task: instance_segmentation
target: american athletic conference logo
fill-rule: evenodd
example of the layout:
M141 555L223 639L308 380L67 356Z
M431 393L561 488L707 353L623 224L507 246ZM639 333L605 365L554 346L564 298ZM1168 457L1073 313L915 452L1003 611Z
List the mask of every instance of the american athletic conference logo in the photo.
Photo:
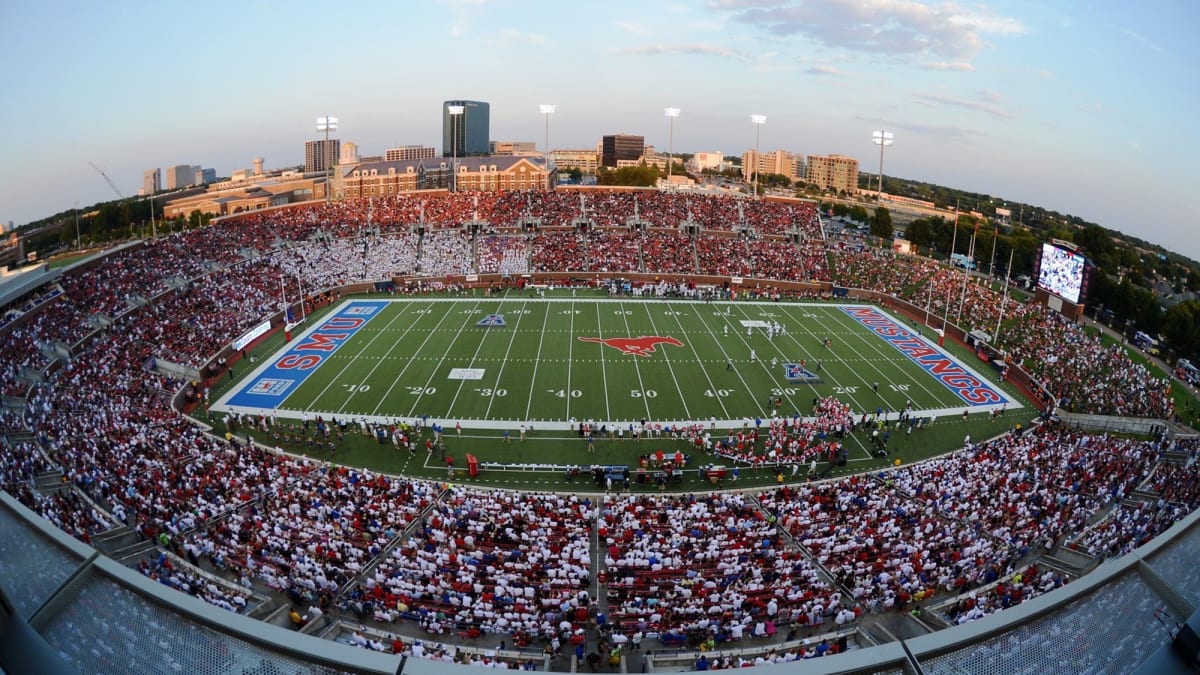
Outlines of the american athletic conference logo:
M647 336L615 338L585 337L581 336L577 340L584 342L599 343L618 350L625 354L647 357L656 351L656 345L663 344L682 347L683 343L675 337L667 336Z

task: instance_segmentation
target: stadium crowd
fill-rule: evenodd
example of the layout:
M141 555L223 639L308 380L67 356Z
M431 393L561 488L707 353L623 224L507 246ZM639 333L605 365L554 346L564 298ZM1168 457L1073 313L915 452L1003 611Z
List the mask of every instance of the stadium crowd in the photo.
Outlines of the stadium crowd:
M949 297L958 277L923 261L834 250L824 268L816 246L731 234L747 223L759 234L781 234L808 217L803 207L672 195L597 192L559 198L540 194L402 197L250 214L213 226L131 246L61 277L62 296L6 328L0 363L4 395L24 410L0 415L4 429L29 431L35 440L0 443L2 486L67 532L84 540L122 525L188 561L283 594L298 606L347 612L391 624L408 615L430 634L470 631L568 637L595 616L588 537L593 522L600 533L609 619L633 632L700 632L732 640L773 635L783 626L851 622L863 611L882 611L988 587L953 616L974 618L1053 588L1065 580L1021 561L1079 531L1071 545L1098 555L1118 555L1153 537L1200 503L1196 469L1159 465L1162 444L1046 430L1013 435L903 470L743 495L605 496L599 505L574 497L486 491L383 476L299 459L212 435L170 411L170 397L183 384L147 369L156 357L198 367L277 306L280 278L290 296L352 279L372 280L415 265L439 275L527 261L534 270L633 269L672 260L725 274L749 271L782 279L828 269L836 283L885 291L919 304L928 285ZM1166 386L1124 355L1039 307L1014 305L1002 344L1023 364L1055 386L1063 406L1094 412L1167 416ZM476 217L507 228L530 216L565 225L572 218L631 218L672 227L689 220L722 235L565 229L475 240L455 227ZM768 423L763 453L806 458L850 411L827 399L812 421ZM237 612L246 606L245 592L206 582L158 556L142 572ZM963 312L973 324L999 316L1000 295L971 284ZM64 484L52 491L35 490L35 477L58 469ZM44 348L61 341L73 357L53 364ZM1132 506L1122 501L1139 486L1156 496ZM31 384L21 373L52 368L43 383ZM1112 513L1090 529L1085 524L1113 503ZM415 222L431 225L425 236L408 229Z

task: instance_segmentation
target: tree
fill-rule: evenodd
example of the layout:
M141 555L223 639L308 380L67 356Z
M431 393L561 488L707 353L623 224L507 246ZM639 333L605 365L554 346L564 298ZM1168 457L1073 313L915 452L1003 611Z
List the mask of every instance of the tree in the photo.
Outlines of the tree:
M920 247L928 247L932 239L931 220L922 218L914 220L906 227L905 234L906 238L914 245Z
M660 174L656 168L643 163L636 166L622 168L613 170L602 167L596 178L599 185L617 185L650 187L655 185Z
M876 207L874 216L870 222L870 231L872 235L885 239L891 239L894 233L891 215L889 209L883 206Z

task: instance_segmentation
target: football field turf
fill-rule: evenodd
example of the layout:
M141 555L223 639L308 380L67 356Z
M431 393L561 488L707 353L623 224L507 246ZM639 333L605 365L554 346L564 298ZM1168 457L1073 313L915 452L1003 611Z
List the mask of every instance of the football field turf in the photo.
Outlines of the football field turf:
M213 410L276 414L282 417L320 416L384 422L424 417L451 427L516 430L518 424L565 431L576 419L623 427L640 420L664 424L715 419L720 427L738 426L777 410L780 415L811 414L813 398L834 395L858 413L905 409L941 416L1019 406L1013 396L987 380L995 374L985 362L962 363L876 307L825 303L721 302L560 295L546 298L512 292L498 297L346 300L314 322L220 398Z

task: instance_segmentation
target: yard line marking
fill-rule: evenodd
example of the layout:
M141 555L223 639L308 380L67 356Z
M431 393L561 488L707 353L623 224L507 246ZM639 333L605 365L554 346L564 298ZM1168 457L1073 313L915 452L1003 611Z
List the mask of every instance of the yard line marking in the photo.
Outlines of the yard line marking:
M509 343L504 356L500 363L493 388L492 389L492 394L489 398L487 409L484 415L486 417L490 417L490 412L496 397L496 391L499 386L502 375L509 360L508 358L513 344L517 336L517 331L515 330L511 333ZM517 320L518 327L526 314L522 311ZM453 400L449 409L453 410ZM523 308L527 306L527 303L522 305ZM532 391L532 384L529 389Z
M721 388L713 382L709 373L706 369L701 369L704 373L705 377L714 393ZM701 363L708 362L700 358L700 357L693 343L689 339L689 347L696 358L696 362ZM716 396L717 400L721 407L725 417L729 417L729 412L722 397ZM683 327L680 317L680 313L676 312L674 316L677 324L682 331ZM711 330L707 331L710 336L714 335ZM701 334L701 331L695 331L695 334ZM705 320L704 325L708 325Z
M392 378L392 382L371 413L373 415L377 415L380 409L390 398L391 393L402 380L402 376L417 359L414 357L408 361L400 371ZM417 349L413 353L420 353L428 342L436 335L436 330L429 330L428 334ZM435 329L439 326L450 316L450 312L443 312L442 318L435 325Z
M328 391L353 365L355 360L359 355L368 350L371 345L380 337L384 335L384 332L379 332L369 340L359 349L358 354L351 356L347 354L348 362L329 381L326 385L305 407L311 408L317 405ZM403 316L408 308L402 308L387 324L389 327ZM350 393L343 402L337 413L342 414L346 404L353 393Z
M569 324L568 341L567 376L567 387L565 391L566 407L566 417L568 420L572 419L570 414L571 398L571 383L572 365L574 361L573 355L574 335L574 328L575 304L572 300ZM532 399L532 386L531 388L531 401ZM547 310L547 317L549 314L549 310ZM594 360L590 360L587 362L594 362Z
M792 323L799 326L804 334L814 338L817 344L821 344L823 339L809 330L804 322L795 317L787 306L781 306L782 310L792 319ZM839 397L844 396L848 397L860 414L864 412L873 412L874 408L868 408L851 393L836 395ZM816 356L805 347L795 336L794 331L789 331L786 337L792 340L795 345L806 354L807 358L816 361ZM845 390L845 385L835 377L826 369L821 370L821 379L827 379L835 386Z
M604 392L606 419L611 421L611 412L608 393L609 393L607 379L605 357L603 347L600 350L602 373L602 379L604 386ZM600 303L596 304L597 329L598 337L602 339L603 335L602 320L600 316Z
M550 312L549 307L545 307L542 331L539 337L537 352L532 373L532 377L528 388L529 392L526 411L524 416L527 421L531 412L534 387L536 384L536 378L541 359L542 347ZM568 361L568 380L570 366Z
M692 416L687 404L687 399L680 385L669 357L668 350L663 349L663 358L667 365L683 405L685 416L691 418ZM650 320L651 326L655 335L660 335L650 309L650 305L642 303L642 306Z
M881 341L877 339L870 339L865 342L878 358L872 359L865 356L854 347L850 349L860 356L864 362L868 363L869 367L882 375L884 372L877 366L873 365L874 361L882 361L892 364L897 363L891 357L889 352L885 357L885 352L881 348ZM944 391L935 391L926 386L925 378L914 378L913 383L930 396L936 404L941 404ZM839 324L843 321L851 321L840 308L826 308L823 313L832 318L834 322ZM911 399L911 394L897 389L894 393L902 395L908 403ZM886 375L883 375L888 384L898 384ZM904 406L891 406L898 411L903 411ZM864 340L859 340L860 344Z
M467 382L467 380L460 380L454 396L451 401L447 409L447 416L452 416L451 413L453 410L458 398ZM480 339L475 352L472 357L468 365L473 366L478 358L478 356L482 349L483 344L486 342L486 337L491 334L491 330L487 330ZM511 348L512 340L510 336L509 348ZM519 315L524 316L523 312ZM497 310L501 309L497 306Z
M370 358L376 358L377 362L363 379L365 383L373 382L372 377L377 369L385 363L388 357L386 356L372 357ZM411 330L413 325L411 322L408 327L395 339L387 351L388 355ZM344 412L355 394L359 392L357 388L346 397L338 411L339 415ZM410 307L405 307L386 325L389 329L393 323L403 317ZM343 370L351 367L357 359L364 358L361 353L350 358L350 362ZM374 343L375 339L385 334L386 329L380 331L378 335L370 341L362 351L366 351L367 347ZM348 414L353 415L353 411ZM375 409L378 410L378 404Z
M641 392L641 397L645 406L647 419L654 418L650 411L649 400L645 393L646 390L640 368L640 364L637 359L641 357L635 357L634 364L638 379L639 388ZM625 324L626 330L626 334L632 337L629 327L628 315L624 309L624 302L620 303L621 311L621 315ZM686 413L686 404L685 406L685 415Z
M425 392L428 391L436 375L442 364L453 349L454 345L462 334L467 325L475 318L473 314L468 313L467 318L454 335L455 336L448 341L446 349L416 398L407 416L411 417L415 415L421 400L425 397ZM472 309L476 313L481 303L476 301Z
M708 334L721 352L726 362L729 363L733 361L721 340L719 338L716 333L715 334L709 326ZM741 371L735 367L734 372L735 374L750 398L750 400L754 400L754 396L752 388L742 375ZM703 325L708 326L707 319L702 321ZM743 415L743 421L749 416Z
M791 357L785 352L772 340L768 340L769 347L781 358L781 364L788 362ZM795 411L799 411L800 407L792 397L785 392L781 392L783 395L774 398L782 398L787 401L789 407ZM758 359L758 362L764 370L768 373L768 377L777 377L764 359ZM753 350L748 341L740 330L730 331L739 337L747 347L747 349ZM754 319L746 312L744 308L739 306L738 312L748 320L763 320L760 318ZM769 407L764 412L765 416L770 416L770 411ZM753 399L759 395L749 390ZM782 364L775 367L782 367ZM781 391L785 387L780 387Z

